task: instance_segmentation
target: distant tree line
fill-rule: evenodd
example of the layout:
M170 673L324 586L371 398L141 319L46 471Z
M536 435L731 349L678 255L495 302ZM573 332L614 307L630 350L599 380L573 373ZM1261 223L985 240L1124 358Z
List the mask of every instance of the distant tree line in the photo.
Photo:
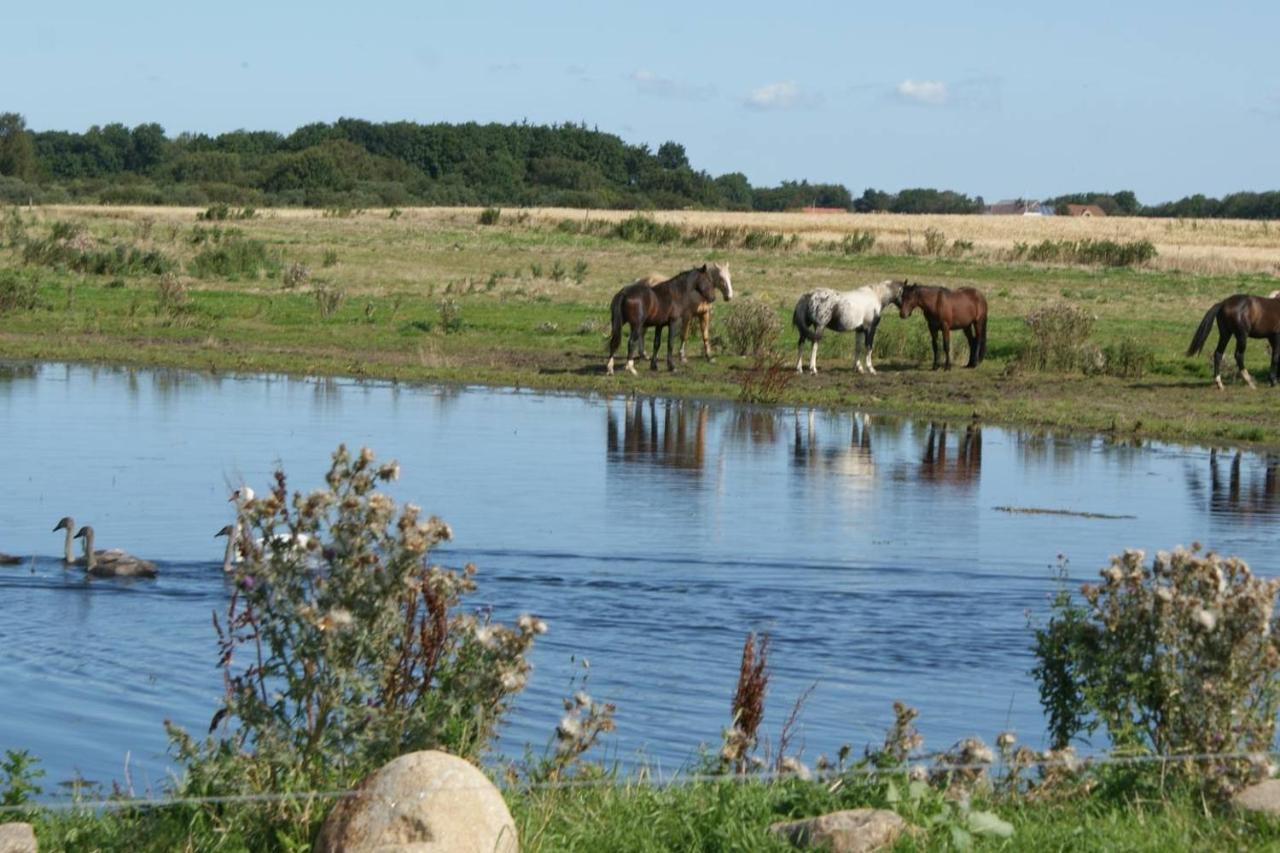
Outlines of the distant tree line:
M681 144L669 140L655 150L582 125L374 123L353 118L306 125L287 135L271 131L240 130L216 135L183 133L170 138L159 124L93 126L83 132L29 130L20 114L0 112L0 203L87 201L128 204L184 204L291 205L350 207L459 204L658 209L690 208L777 211L812 206L867 212L932 213L975 213L984 210L984 199L946 190L913 187L892 194L871 188L855 199L843 184L784 181L776 187L753 187L741 172L714 176L692 167ZM1198 195L1152 207L1141 206L1132 192L1063 195L1047 202L1064 211L1067 203L1099 204L1108 214L1201 217L1280 218L1280 193L1237 193L1219 200Z

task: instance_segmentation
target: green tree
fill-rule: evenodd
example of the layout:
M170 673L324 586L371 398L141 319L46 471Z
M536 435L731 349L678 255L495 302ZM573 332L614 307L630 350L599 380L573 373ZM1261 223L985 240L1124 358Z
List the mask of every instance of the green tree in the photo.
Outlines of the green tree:
M24 117L17 113L1 113L0 118L0 175L15 177L25 180L33 180L36 173L36 160L33 139L31 133L27 131Z

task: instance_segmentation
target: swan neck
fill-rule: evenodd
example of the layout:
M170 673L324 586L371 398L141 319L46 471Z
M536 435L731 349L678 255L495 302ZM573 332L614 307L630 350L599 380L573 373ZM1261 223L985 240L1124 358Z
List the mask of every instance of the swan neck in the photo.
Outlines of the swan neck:
M90 571L94 568L95 564L93 549L93 534L91 530L86 530L84 538L85 562L86 572Z
M64 550L64 562L70 564L75 562L73 544L73 531L74 523L70 523L65 529Z
M236 547L238 542L240 528L238 520L233 526L232 532L228 536L224 555L223 570L226 574L232 572L232 565Z

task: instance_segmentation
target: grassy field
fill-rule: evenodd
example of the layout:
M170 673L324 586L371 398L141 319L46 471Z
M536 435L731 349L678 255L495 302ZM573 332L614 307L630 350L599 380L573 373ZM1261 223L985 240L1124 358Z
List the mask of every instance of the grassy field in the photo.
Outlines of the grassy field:
M845 808L887 808L897 811L911 828L892 849L900 851L961 849L953 830L969 828L967 818L935 791L917 802L904 797L892 803L885 782L843 784L789 780L774 782L725 780L654 786L640 780L616 781L531 791L507 791L523 851L785 851L795 849L767 831L771 823L813 816ZM1275 849L1280 845L1280 824L1207 803L1194 789L1163 784L1157 777L1111 784L1104 778L1100 787L1068 789L1047 797L975 793L972 809L988 811L1013 826L1010 837L971 834L967 841L977 850L1165 851ZM41 850L93 851L136 850L305 850L319 827L327 800L309 825L280 827L274 834L261 829L270 819L252 807L236 804L205 809L183 804L117 811L87 807L73 811L35 811L15 816L34 823Z
M476 208L362 211L270 210L245 220L199 221L197 210L176 208L57 207L7 210L0 219L0 356L174 366L217 371L263 371L490 384L609 393L637 391L863 409L933 418L1098 431L1120 436L1280 445L1280 391L1230 384L1225 393L1210 388L1207 359L1182 357L1198 319L1212 303L1235 292L1266 293L1280 286L1280 229L1256 222L938 216L655 213L682 229L683 239L661 244L632 242L610 235L610 226L631 213L557 210L504 211L495 225L480 225ZM736 296L762 300L775 309L783 326L774 343L778 363L725 353L711 365L696 357L676 373L604 376L609 298L619 286L651 271L674 273L708 259L730 262ZM889 277L984 290L991 308L989 359L978 371L930 372L923 319L889 317L881 325L875 377L851 371L852 336L829 336L819 353L819 376L795 376L790 310L800 292L819 286L847 289ZM1097 317L1090 343L1097 351L1127 343L1149 349L1152 362L1140 377L1031 370L1020 356L1030 338L1024 318L1032 310L1065 301ZM1137 269L1027 263L1016 248L1044 240L1152 240L1157 258ZM865 231L876 236L873 247L851 254L839 241ZM1266 345L1254 340L1247 356L1252 373L1265 375ZM723 337L726 305L717 303L712 334Z

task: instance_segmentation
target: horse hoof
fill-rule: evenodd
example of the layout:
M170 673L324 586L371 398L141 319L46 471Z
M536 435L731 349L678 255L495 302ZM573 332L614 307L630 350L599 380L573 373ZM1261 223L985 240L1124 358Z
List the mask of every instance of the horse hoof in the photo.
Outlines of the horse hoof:
M629 364L626 369L630 374L634 376L638 376L638 374L634 367Z

